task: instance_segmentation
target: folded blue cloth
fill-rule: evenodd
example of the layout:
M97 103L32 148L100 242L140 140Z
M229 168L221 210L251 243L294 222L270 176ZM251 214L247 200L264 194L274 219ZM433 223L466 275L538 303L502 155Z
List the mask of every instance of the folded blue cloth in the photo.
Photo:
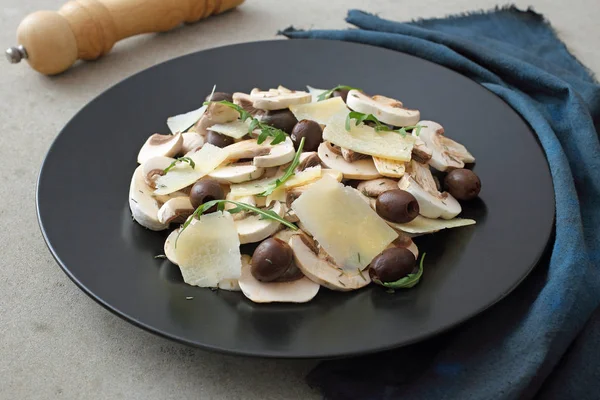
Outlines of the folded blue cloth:
M600 146L594 123L600 126L600 88L590 71L574 58L541 15L509 7L490 11L439 19L398 23L356 10L349 11L347 21L359 29L302 31L289 28L280 33L290 38L313 38L351 41L379 46L411 54L451 68L483 85L509 103L534 129L545 151L550 167L555 190L556 210L555 242L551 254L511 295L481 315L446 334L412 346L376 355L345 360L324 362L308 375L309 384L320 388L328 399L510 399L520 398L569 399L600 399L600 311L593 313L600 303Z

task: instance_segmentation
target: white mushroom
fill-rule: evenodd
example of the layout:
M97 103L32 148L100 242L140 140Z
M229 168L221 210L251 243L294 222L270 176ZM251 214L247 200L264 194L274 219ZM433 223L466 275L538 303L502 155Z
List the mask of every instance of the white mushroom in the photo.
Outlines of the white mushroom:
M154 189L156 188L156 179L160 176L164 175L164 170L170 166L175 160L174 158L162 156L153 157L145 161L142 165L142 171L145 181L147 185Z
M270 219L261 219L261 215L246 215L246 217L235 221L235 225L239 238L241 244L253 243L261 241L277 232L281 226L280 222ZM281 217L283 218L285 212L284 208L280 202L273 202L271 210Z
M295 153L293 143L288 136L285 141L275 145L271 145L272 137L259 145L256 139L249 139L234 143L224 148L228 153L228 161L235 161L241 159L253 158L253 164L258 167L262 168L279 166L287 163L293 160Z
M240 183L260 178L264 173L264 168L257 167L250 162L243 162L219 167L208 175L220 182L227 183Z
M189 131L191 132L186 132L182 133L183 140L182 144L181 153L185 154L199 150L205 143L205 138L197 132L193 132Z
M247 298L256 303L290 302L291 303L304 303L313 299L317 294L320 288L318 284L305 277L295 280L287 282L261 282L255 279L251 272L251 260L249 256L243 254L242 259L242 267L241 276L239 279L239 285L243 293Z
M399 127L416 125L420 118L420 111L414 110L404 108L402 103L397 100L382 96L376 96L370 97L357 90L351 90L348 94L346 102L347 106L351 109L366 114L372 114L384 123Z
M462 210L460 205L456 199L447 192L441 193L438 190L434 179L428 166L419 163L413 160L410 165L410 170L408 174L405 174L398 184L399 188L412 194L416 199L419 205L419 213L424 216L430 218L436 218L451 219L457 216Z
M377 197L381 194L387 191L392 190L398 189L398 185L397 181L391 179L383 178L378 178L380 179L375 179L361 182L357 185L357 189L366 196L373 197Z
M253 116L259 119L264 114L264 110L258 109L253 106L253 102L249 94L239 92L233 93L233 103L241 107L248 112Z
M310 93L302 91L291 91L288 89L271 89L268 91L262 91L256 88L250 92L250 99L252 100L254 108L265 110L278 110L285 109L292 105L309 103L313 99Z
M232 108L220 103L211 103L194 128L196 132L202 135L206 135L208 130L212 125L225 123L234 121L239 118L239 113Z
M275 145L270 145L270 150L268 154L264 155L255 156L254 159L253 164L258 167L270 167L279 166L291 162L294 158L295 154L295 150L294 145L292 141L289 137L286 137L285 141L279 144Z
M425 164L429 162L432 157L433 152L420 137L415 137L415 142L412 149L412 159L418 162Z
M398 231L399 237L390 244L387 248L394 248L396 247L405 248L412 252L417 260L419 253L418 248L409 235L401 231Z
M350 150L345 148L341 148L341 154L345 161L349 162L350 163L363 159L369 158L370 156Z
M316 152L304 152L300 154L299 160L299 164L296 171L302 171L308 168L319 166L321 165L321 160Z
M400 178L404 175L405 171L405 166L404 162L376 157L373 157L373 161L376 168L381 175L394 178Z
M158 212L158 221L164 224L177 223L184 223L189 216L194 212L194 208L191 203L190 199L187 197L179 197L173 198L164 203Z
M335 265L327 261L322 253L318 256L305 241L310 240L301 235L294 235L290 238L289 243L294 253L294 259L299 269L312 281L333 290L340 291L349 291L359 289L368 285L371 281L368 271L359 271L353 272L343 271Z
M138 166L135 171L132 178L129 193L129 205L134 219L141 225L148 229L155 231L159 231L167 229L167 225L160 222L158 218L159 204L157 200L152 195L153 189L146 184L142 170L142 166Z
M181 149L183 141L182 135L179 133L172 135L162 135L157 133L150 136L139 151L137 159L138 163L141 164L151 158L161 156L172 157L179 153Z
M333 151L329 142L322 142L318 148L318 154L321 162L329 168L336 170L342 173L344 178L349 179L356 179L365 180L377 178L381 176L375 167L372 158L363 159L350 163L344 160L340 154L337 154Z
M440 171L444 171L451 169L463 168L466 163L472 163L476 160L470 152L461 144L445 136L443 127L439 124L433 121L420 121L418 124L422 126L419 137L427 146L432 151L432 155L429 164L434 168Z

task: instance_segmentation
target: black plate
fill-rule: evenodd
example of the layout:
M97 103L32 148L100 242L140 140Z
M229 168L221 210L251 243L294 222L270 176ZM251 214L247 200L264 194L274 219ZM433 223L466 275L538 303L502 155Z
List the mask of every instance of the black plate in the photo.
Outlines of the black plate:
M111 88L83 108L61 132L46 156L39 178L37 200L40 225L51 252L68 276L91 297L118 315L147 330L187 344L230 353L271 357L327 357L353 355L398 347L437 334L481 312L510 292L537 263L550 237L554 213L553 191L549 170L542 150L528 126L507 104L481 86L448 69L408 55L364 45L329 41L275 41L242 44L207 50L163 63L133 76ZM445 127L447 135L465 144L478 160L475 169L484 184L480 200L464 207L464 216L477 218L478 225L443 232L419 239L420 250L427 252L423 280L416 288L391 295L374 286L352 293L336 293L323 289L312 302L300 305L255 305L241 294L197 288L183 284L178 268L153 256L163 253L164 233L149 232L132 221L128 205L128 189L139 149L149 135L156 132L167 133L166 117L198 108L215 83L219 91L238 91L283 86L302 89L305 85L326 88L342 83L362 88L368 92L398 97L409 107L421 109L422 118L438 121Z

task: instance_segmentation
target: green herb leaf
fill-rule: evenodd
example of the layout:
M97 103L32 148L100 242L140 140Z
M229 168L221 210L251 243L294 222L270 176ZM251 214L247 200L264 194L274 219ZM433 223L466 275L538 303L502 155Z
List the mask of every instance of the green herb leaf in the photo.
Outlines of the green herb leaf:
M275 190L286 182L290 178L295 174L295 169L300 163L299 159L303 149L305 139L306 138L302 137L294 158L291 164L287 168L283 176L279 178L273 183L271 183L267 189L263 192L258 195L264 197L270 195Z
M420 280L423 274L423 264L426 253L423 253L420 261L419 266L417 273L409 274L401 279L397 281L393 282L387 282L383 283L379 281L375 283L377 283L391 289L405 289L414 287Z
M327 99L331 97L335 91L340 90L348 90L348 91L352 90L356 90L363 91L360 89L349 86L343 85L339 85L322 93L317 97L318 101L322 101Z
M366 279L364 275L363 274L362 270L359 268L358 267L358 272L361 278L365 281L366 281ZM360 258L359 261L360 263Z
M195 168L195 162L189 157L182 157L178 158L174 161L166 168L162 171L166 174L167 173L173 168L174 168L177 163L181 162L185 162L189 164L192 169Z

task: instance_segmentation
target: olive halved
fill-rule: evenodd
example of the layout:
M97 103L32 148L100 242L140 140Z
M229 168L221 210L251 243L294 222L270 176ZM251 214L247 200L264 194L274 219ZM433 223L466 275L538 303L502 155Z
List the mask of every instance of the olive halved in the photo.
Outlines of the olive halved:
M216 92L212 94L212 99L210 94L206 96L205 101L209 101L209 97L212 101L218 102L216 101L226 101L233 102L233 96L231 93L221 92Z
M295 124L290 136L295 147L297 150L302 138L305 138L305 142L303 148L303 152L308 152L317 151L323 137L323 131L320 125L316 121L304 119Z
M277 238L268 238L259 244L256 248L252 256L251 263L251 273L256 280L263 282L272 282L282 277L288 270L292 264L293 260L293 252L290 246L285 242Z
M213 145L218 147L223 148L230 145L234 143L234 139L230 137L208 129L207 134L207 142Z
M267 111L262 115L261 120L262 123L272 126L285 132L290 134L298 121L292 112L288 108L283 110L279 110Z
M409 249L398 247L393 247L385 250L373 259L370 265L369 272L370 276L373 281L379 281L383 283L397 281L414 272L416 265L416 260L414 255Z
M447 174L444 180L444 184L448 192L454 197L459 200L471 200L479 195L481 188L481 182L479 177L472 171L468 169L455 169Z
M376 212L383 218L389 221L397 223L407 223L415 219L418 215L420 210L419 205L415 197L409 192L399 189L394 189L382 193L377 197L376 204Z
M223 189L217 181L211 178L205 178L196 182L192 187L190 193L190 201L193 207L197 208L201 205L210 201L217 200L221 200L225 198L225 195ZM213 212L217 210L217 206L213 206L206 212Z

